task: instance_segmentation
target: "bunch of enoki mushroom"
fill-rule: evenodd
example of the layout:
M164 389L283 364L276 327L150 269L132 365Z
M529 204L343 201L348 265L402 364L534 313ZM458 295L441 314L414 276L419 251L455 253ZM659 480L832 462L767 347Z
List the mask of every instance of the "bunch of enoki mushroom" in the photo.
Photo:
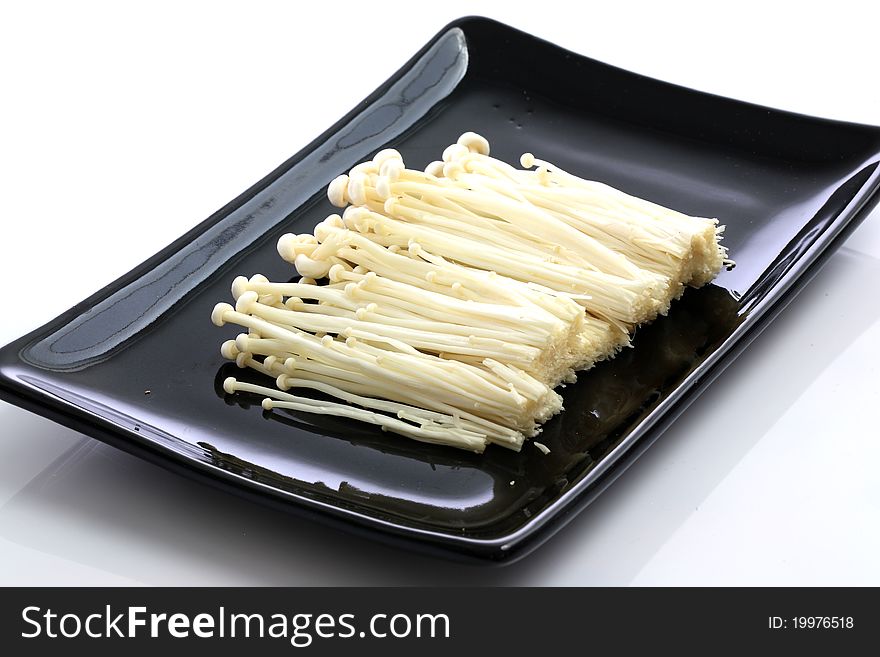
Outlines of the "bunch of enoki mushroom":
M717 220L692 217L570 174L527 153L521 157L522 170L491 157L486 139L467 132L423 171L407 169L399 152L388 148L329 183L328 198L344 212L328 216L310 234L281 236L277 246L280 256L297 267L299 282L271 282L261 275L236 278L231 286L236 305L217 304L211 317L215 324L235 323L248 330L222 344L223 356L272 377L275 388L226 379L223 389L230 394L242 391L265 395L263 406L356 419L414 439L482 452L489 442L516 450L563 406L554 388L626 346L635 327L664 313L686 285L700 286L714 278L727 261Z

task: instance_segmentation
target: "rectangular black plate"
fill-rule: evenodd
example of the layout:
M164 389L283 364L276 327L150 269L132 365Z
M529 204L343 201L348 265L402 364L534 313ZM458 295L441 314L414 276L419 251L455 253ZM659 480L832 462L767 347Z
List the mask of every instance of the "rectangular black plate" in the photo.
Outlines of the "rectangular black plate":
M486 19L466 18L449 25L368 99L270 175L150 260L45 326L0 351L0 392L3 398L165 466L259 499L425 548L502 560L528 552L589 502L664 430L785 304L877 200L880 129L801 116L700 93L616 69ZM258 272L285 281L294 273L277 255L273 244L283 232L307 232L332 210L323 194L328 181L389 144L401 150L409 166L422 167L466 129L486 135L496 156L511 163L527 150L577 173L694 215L718 217L727 227L725 242L738 265L707 288L687 291L668 316L638 331L634 347L565 388L565 412L547 424L542 439L553 451L546 457L530 446L517 455L495 447L482 456L426 446L334 418L263 413L253 399L225 397L219 384L236 367L223 362L217 347L237 329L217 329L208 321L213 304L228 297L233 276Z

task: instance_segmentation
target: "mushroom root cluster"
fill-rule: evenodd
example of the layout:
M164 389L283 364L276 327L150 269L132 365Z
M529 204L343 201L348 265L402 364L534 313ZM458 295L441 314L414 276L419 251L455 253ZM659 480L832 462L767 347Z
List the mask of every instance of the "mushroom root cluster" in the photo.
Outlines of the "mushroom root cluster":
M224 391L262 394L264 410L281 409L355 419L416 440L482 452L490 442L515 450L540 432L541 424L563 409L556 387L629 345L635 327L667 312L686 286L698 287L712 280L729 261L720 240L723 230L717 220L690 216L574 175L527 152L521 156L521 169L490 156L487 139L468 131L423 170L407 169L400 152L388 148L329 183L327 196L342 212L328 216L308 234L285 234L277 242L278 255L297 268L297 282L273 282L261 275L235 277L231 291L236 304L219 303L211 315L215 325L234 324L246 329L221 347L222 356L266 375L266 386L226 378Z

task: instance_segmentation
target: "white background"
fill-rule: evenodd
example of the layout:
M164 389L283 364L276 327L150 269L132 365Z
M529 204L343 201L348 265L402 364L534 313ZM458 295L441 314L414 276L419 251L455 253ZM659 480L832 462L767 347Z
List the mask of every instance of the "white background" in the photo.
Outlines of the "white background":
M0 12L0 217L2 225L0 344L36 328L147 258L267 173L365 97L450 19L473 13L488 15L587 55L628 69L716 93L826 117L880 124L880 86L877 82L876 15L866 15L870 3L836 2L819 11L804 3L737 2L716 10L708 3L647 3L447 2L297 2L3 3ZM880 352L880 214L876 210L781 317L602 498L534 555L505 569L467 566L411 555L297 519L197 485L11 406L0 402L0 584L566 584L880 584L880 498L877 365Z

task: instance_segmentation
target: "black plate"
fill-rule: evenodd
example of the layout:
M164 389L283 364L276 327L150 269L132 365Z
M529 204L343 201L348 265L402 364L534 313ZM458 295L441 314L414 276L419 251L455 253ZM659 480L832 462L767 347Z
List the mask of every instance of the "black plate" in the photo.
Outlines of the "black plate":
M613 68L486 19L466 17L445 28L381 88L297 155L193 230L136 269L45 326L0 351L1 397L165 466L260 499L426 547L500 560L532 549L592 499L664 430L790 299L877 200L880 129L801 116L700 93ZM530 446L517 455L495 447L482 456L426 446L340 419L264 413L251 399L225 396L218 384L236 367L223 363L217 348L236 328L217 329L208 321L212 305L227 298L235 274L260 272L274 279L290 279L293 271L278 258L273 245L281 233L307 231L332 210L323 193L329 180L389 144L401 150L409 166L422 167L465 130L475 130L491 140L494 155L513 163L527 150L579 174L694 215L719 217L727 227L725 242L738 265L707 288L687 291L668 316L637 332L635 348L596 368L564 391L566 411L547 425L542 439L553 451L546 457Z

